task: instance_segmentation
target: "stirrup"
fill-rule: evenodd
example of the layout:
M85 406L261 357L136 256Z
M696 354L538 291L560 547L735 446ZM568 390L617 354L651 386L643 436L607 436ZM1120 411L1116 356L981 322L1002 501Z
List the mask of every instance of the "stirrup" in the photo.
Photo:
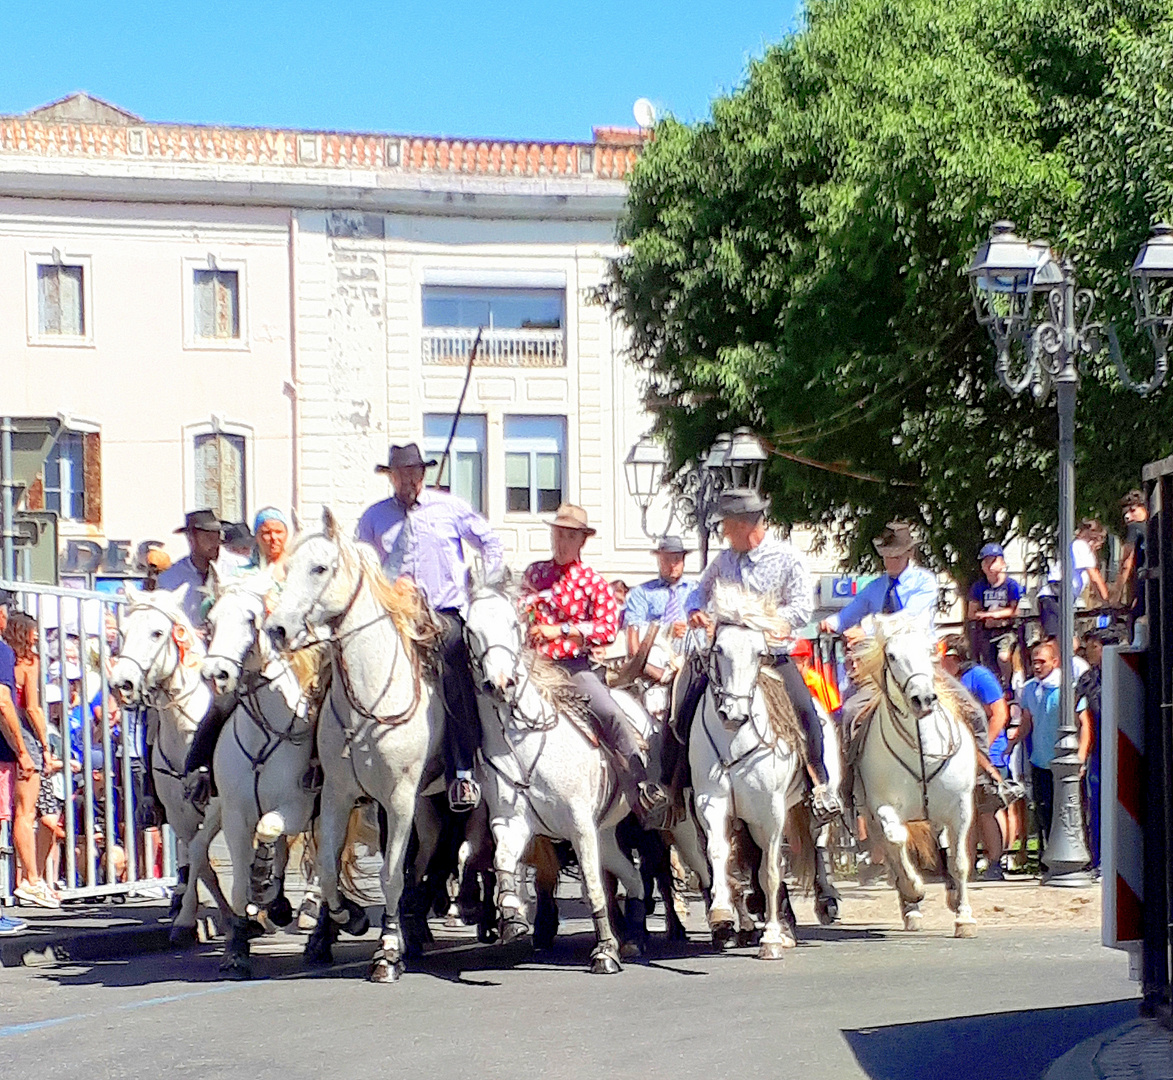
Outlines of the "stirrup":
M457 813L471 812L480 804L482 795L480 786L475 779L464 777L459 777L450 784L448 791L448 797L450 810Z
M813 786L811 792L811 807L813 815L818 823L826 823L844 811L838 796L829 783L822 783Z
M639 805L633 808L645 830L661 829L669 830L683 818L683 813L671 788L653 781L644 781L639 784Z

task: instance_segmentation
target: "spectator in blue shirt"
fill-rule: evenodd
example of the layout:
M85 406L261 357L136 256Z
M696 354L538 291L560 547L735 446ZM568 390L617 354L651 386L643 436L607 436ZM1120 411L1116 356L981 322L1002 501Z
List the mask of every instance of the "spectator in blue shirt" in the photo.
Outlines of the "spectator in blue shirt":
M1023 687L1020 698L1022 717L1020 725L1010 733L1010 742L1025 740L1029 756L1037 817L1044 842L1049 834L1052 819L1054 798L1053 776L1049 768L1056 752L1055 744L1059 723L1060 675L1058 646L1054 639L1048 639L1035 645L1031 653L1033 677ZM1086 762L1091 745L1091 724L1087 715L1086 702L1080 700L1076 705L1079 734L1078 756L1081 763Z
M873 544L883 560L885 573L864 587L843 610L822 621L819 629L832 633L842 633L850 641L862 639L863 633L857 627L868 614L902 612L915 620L923 621L927 630L932 631L934 627L938 593L936 578L930 571L915 564L911 559L916 546L909 522L890 522Z
M1023 590L1017 581L1007 574L1003 547L992 542L984 545L978 554L983 574L971 587L967 609L967 618L970 624L970 633L976 661L995 674L999 673L998 654L999 642L1012 627L1011 621L1017 613Z
M991 764L1001 772L1008 762L1006 731L1009 713L1001 684L992 671L973 661L968 644L961 635L951 635L945 639L945 651L941 664L949 674L957 679L982 708L986 717L988 754ZM977 829L970 832L971 865L976 855L976 845L979 835L988 861L988 867L981 880L1004 880L1001 862L1006 834L1006 810L999 799L988 794L983 785L975 791L975 806L977 813Z

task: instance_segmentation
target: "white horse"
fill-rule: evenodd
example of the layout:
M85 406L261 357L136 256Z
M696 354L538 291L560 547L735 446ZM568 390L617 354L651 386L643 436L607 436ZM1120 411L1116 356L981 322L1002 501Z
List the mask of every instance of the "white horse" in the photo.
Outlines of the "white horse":
M616 842L614 827L630 812L608 757L589 734L589 719L572 720L568 710L576 709L571 687L554 667L541 664L526 647L515 599L497 583L482 582L473 574L466 630L483 728L483 789L489 807L503 944L530 933L518 887L518 866L533 836L569 841L576 851L597 937L590 972L607 975L621 970L619 942L612 928L602 871L611 871L622 883L627 893L625 920L634 938L632 945L641 952L646 940L646 907L642 878Z
M202 673L219 694L236 694L238 703L216 744L214 762L223 828L233 867L231 904L235 917L220 969L234 977L251 977L248 917L263 907L273 924L287 925L293 913L282 889L289 839L309 828L315 793L305 782L314 752L314 722L297 676L289 661L276 652L261 627L266 615L265 596L274 587L270 575L260 572L223 583L213 574L214 604L207 617L210 639Z
M386 581L373 551L343 536L330 510L323 511L323 532L303 537L290 554L283 591L264 628L279 649L302 649L325 633L331 649L333 676L318 722L318 751L323 770L319 847L323 910L305 953L308 961L328 964L339 927L360 934L366 931L366 913L339 891L339 864L351 811L362 800L376 800L385 811L388 825L381 879L385 902L381 941L373 958L368 978L377 982L396 982L404 969L404 944L398 909L404 886L404 860L418 790L442 771L443 704L422 659L429 633L418 592Z
M785 632L760 598L720 583L714 591L715 630L708 654L709 683L690 730L689 755L697 815L703 827L712 881L708 919L715 946L724 947L735 935L735 908L728 872L733 821L741 820L762 853L758 874L766 902L766 923L759 952L760 959L780 959L785 949L795 945L795 939L782 917L783 843L788 810L805 797L799 758L794 747L801 734L796 722L786 735L773 730L760 679L775 677L763 671L763 660L769 655L771 642ZM804 846L808 837L799 835L798 840Z
M213 798L203 813L192 804L185 787L184 763L196 729L213 701L213 694L199 673L206 652L182 608L188 585L174 591L140 592L127 584L128 605L121 622L124 640L109 680L124 706L143 705L158 708L159 724L151 764L155 786L177 840L182 905L169 935L174 946L195 944L199 880L204 881L219 908L226 926L232 925L232 914L208 859L208 847L220 828L220 800Z
M976 925L968 899L968 834L972 820L976 762L976 744L950 688L938 679L933 660L933 641L927 633L899 615L874 617L873 635L852 650L857 663L857 683L875 691L874 710L861 737L864 741L857 765L855 785L870 820L869 835L877 835L885 847L888 864L893 867L906 931L921 929L923 918L919 907L925 888L907 850L911 838L916 848L934 853L938 844L948 849L947 902L955 914L955 937L975 937Z

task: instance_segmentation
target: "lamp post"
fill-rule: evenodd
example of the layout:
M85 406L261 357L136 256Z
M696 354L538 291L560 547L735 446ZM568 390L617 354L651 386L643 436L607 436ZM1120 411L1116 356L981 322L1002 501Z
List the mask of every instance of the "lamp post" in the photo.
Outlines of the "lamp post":
M1153 378L1143 384L1133 381L1125 366L1111 325L1090 321L1095 299L1090 289L1079 289L1070 258L1057 259L1046 242L1030 242L1015 236L1013 223L1001 220L992 227L990 239L979 247L968 270L977 320L988 329L998 351L994 373L1013 397L1030 388L1037 402L1046 403L1054 386L1059 425L1059 548L1061 571L1060 620L1060 715L1051 769L1054 780L1054 808L1044 856L1048 868L1046 884L1079 885L1089 880L1084 869L1091 860L1084 840L1073 680L1074 600L1071 571L1074 512L1074 430L1079 358L1099 353L1106 344L1123 383L1143 396L1157 390L1166 379L1168 335L1173 325L1173 228L1158 224L1133 265L1131 276L1139 326L1149 331L1157 355ZM1011 351L1022 355L1021 370L1017 376L1011 372Z
M769 452L750 428L740 427L732 433L720 433L698 464L680 478L678 489L673 495L664 532L668 531L675 519L697 530L703 568L707 563L710 537L715 534L717 526L716 512L721 493L732 487L748 487L759 492ZM649 434L643 436L630 450L623 464L629 493L641 508L641 529L650 539L662 535L648 530L647 515L652 502L661 489L668 462L662 446Z

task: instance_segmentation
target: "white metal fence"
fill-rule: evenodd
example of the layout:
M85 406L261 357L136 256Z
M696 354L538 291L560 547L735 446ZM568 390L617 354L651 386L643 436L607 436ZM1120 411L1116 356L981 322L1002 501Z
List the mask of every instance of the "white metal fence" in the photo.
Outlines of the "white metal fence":
M0 587L16 594L15 608L37 620L40 669L40 704L46 715L56 757L64 764L58 773L41 777L59 799L65 838L61 842L61 896L66 899L122 894L175 884L175 843L170 828L139 830L135 819L149 762L145 710L123 710L109 688L108 673L122 642L121 619L126 600L121 595L0 580ZM16 868L9 825L0 836L0 902L10 902Z

